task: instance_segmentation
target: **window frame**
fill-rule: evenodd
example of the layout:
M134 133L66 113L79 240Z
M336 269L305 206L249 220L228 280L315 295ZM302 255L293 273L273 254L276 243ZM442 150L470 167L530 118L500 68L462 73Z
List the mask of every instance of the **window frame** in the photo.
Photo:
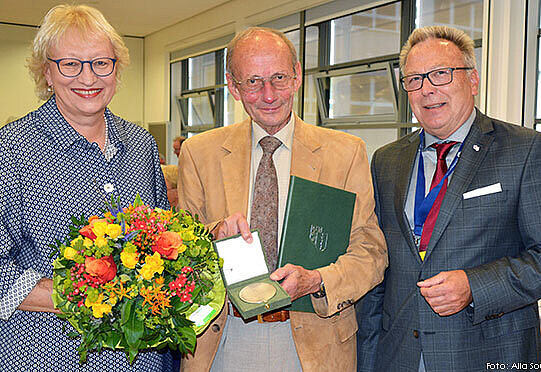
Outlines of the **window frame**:
M397 128L397 139L406 134L418 125L412 119L412 114L409 106L407 93L398 86L395 69L398 69L399 51L393 54L357 60L331 65L330 60L331 30L330 25L333 20L368 11L393 4L400 4L400 46L404 45L412 31L415 30L417 13L416 0L376 0L350 9L341 11L328 17L307 20L307 13L319 7L316 7L295 13L267 22L261 25L277 28L286 33L299 30L299 47L298 54L302 72L302 83L297 94L297 102L295 110L302 119L304 115L305 87L309 78L314 77L316 90L316 103L317 107L315 125L339 129L386 128ZM328 119L329 99L318 81L324 76L334 76L345 75L347 71L369 69L380 63L385 63L389 82L393 82L393 89L396 103L392 117L388 114L362 115ZM227 86L224 80L225 60L226 51L224 47L210 52L215 54L216 85L191 90L187 89L188 73L188 59L200 56L205 52L182 59L182 90L180 96L183 100L191 94L207 91L209 95L214 94L215 99L214 124L205 125L205 129L193 130L196 126L202 129L203 125L191 126L183 124L181 130L183 135L194 133L222 126L224 121L225 90ZM305 68L306 40L306 29L314 26L318 28L317 52L318 56L318 67ZM481 46L483 40L475 39L475 47ZM541 27L537 38L541 38ZM183 108L182 104L177 104L178 108ZM537 119L536 123L541 123L541 119ZM297 22L294 15L298 15Z
M321 120L323 126L334 128L355 128L359 124L372 124L385 125L386 123L393 124L397 122L398 116L398 98L394 74L391 62L379 62L381 63L367 64L352 67L321 72L314 74L316 81L318 107ZM365 73L386 70L387 83L392 94L393 114L352 115L339 117L335 118L329 118L330 105L328 100L324 99L328 95L330 78L337 77L358 75Z

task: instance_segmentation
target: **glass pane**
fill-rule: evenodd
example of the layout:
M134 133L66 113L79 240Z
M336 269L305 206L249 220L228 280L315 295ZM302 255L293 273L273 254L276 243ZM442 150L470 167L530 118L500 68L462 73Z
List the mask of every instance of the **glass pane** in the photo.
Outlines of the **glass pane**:
M394 128L364 128L362 129L355 129L341 130L343 131L359 137L365 141L367 149L367 153L369 162L370 162L373 154L376 150L384 145L392 142L398 139L398 129Z
M304 103L304 116L303 120L310 124L317 124L318 117L317 94L316 88L315 79L313 75L307 75L305 78Z
M479 84L479 90L481 90L482 84L483 84L481 80L481 72L482 52L482 47L479 47L474 49L475 56L476 60L476 66L478 73L480 81ZM476 108L477 107L479 107L480 103L480 94L478 94L474 99Z
M318 66L318 48L319 28L316 26L310 26L306 27L305 52L305 69L314 68Z
M188 75L189 80L188 85L188 89L193 89L215 85L215 53L214 52L206 54L197 57L189 58L188 61L189 68Z
M391 54L399 53L400 49L400 23L401 21L400 2L395 3L364 11L348 16L336 19L331 21L331 43L330 60L331 64L336 64Z
M223 125L226 126L235 123L235 101L234 96L230 94L229 89L225 88L224 89L224 98L225 102L224 107L224 121Z
M483 0L424 0L422 1L417 1L417 8L416 27L422 27L430 25L446 25L458 28L464 30L473 40L482 38L483 10Z
M330 77L330 98L329 119L355 115L394 114L394 109L393 101L394 99L394 94L388 81L387 70L379 70L351 75L335 77Z
M286 37L291 41L294 46L297 53L297 57L299 57L300 34L300 33L299 29L291 31L285 33Z
M536 114L535 119L541 118L541 47L539 47L538 50L538 58L537 85L537 99L536 110Z
M214 124L213 114L208 95L202 95L198 97L188 98L188 125L192 126L208 124ZM214 95L210 95L211 99L214 99Z
M170 77L171 81L170 85L171 89L171 99L170 103L171 123L172 124L171 128L172 132L171 134L172 138L181 134L181 114L179 106L177 100L181 93L181 84L182 76L181 69L182 64L179 60L179 62L172 63L170 69L171 75Z

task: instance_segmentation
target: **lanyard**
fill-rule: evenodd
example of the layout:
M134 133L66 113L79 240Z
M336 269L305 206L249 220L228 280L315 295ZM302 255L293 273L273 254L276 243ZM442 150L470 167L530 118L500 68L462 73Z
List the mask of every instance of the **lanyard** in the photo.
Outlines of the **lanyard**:
M425 183L424 164L422 152L424 145L424 130L421 130L420 135L418 171L416 186L414 213L414 221L415 225L414 232L417 242L421 236L424 223L444 183L452 172L454 171L462 150L464 142L461 143L458 151L441 181L425 196Z

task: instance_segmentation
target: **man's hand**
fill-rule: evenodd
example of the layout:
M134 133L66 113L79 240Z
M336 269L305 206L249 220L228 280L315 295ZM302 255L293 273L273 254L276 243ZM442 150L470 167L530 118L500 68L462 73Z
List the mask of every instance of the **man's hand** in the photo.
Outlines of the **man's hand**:
M242 213L238 212L222 220L211 232L216 239L221 239L229 237L234 235L241 234L244 240L249 243L253 243L253 238L246 217Z
M270 275L270 279L277 281L283 279L281 285L290 296L292 300L294 300L307 294L318 292L322 280L321 275L317 270L307 270L300 266L289 264L286 265L276 270Z
M442 272L428 279L417 283L420 288L421 293L425 299L434 311L441 316L447 316L452 315L462 310L472 302L472 295L468 279L466 273L462 270L455 270Z

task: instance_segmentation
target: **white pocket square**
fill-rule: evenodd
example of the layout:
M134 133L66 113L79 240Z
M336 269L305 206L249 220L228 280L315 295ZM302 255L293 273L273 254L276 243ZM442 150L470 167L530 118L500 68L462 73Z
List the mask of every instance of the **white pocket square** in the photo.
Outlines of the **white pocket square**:
M468 199L494 193L502 192L502 190L501 183L497 183L495 184L483 187L470 191L467 192L463 194L463 200Z

